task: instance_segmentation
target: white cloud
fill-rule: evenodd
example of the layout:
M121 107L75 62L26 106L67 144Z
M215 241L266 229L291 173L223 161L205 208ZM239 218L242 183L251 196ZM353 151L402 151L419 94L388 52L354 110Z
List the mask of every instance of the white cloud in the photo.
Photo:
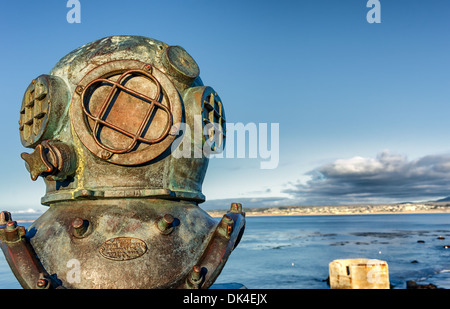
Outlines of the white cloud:
M311 179L305 183L294 184L291 188L283 191L290 194L295 199L300 199L307 204L333 204L387 202L409 201L439 198L450 195L450 155L432 155L409 161L406 156L388 153L390 151L384 151L373 158L356 156L349 159L340 159L328 164L319 167L309 172Z
M42 212L44 211L35 209L29 208L28 209L22 210L12 210L11 213L14 214L39 214L44 213Z

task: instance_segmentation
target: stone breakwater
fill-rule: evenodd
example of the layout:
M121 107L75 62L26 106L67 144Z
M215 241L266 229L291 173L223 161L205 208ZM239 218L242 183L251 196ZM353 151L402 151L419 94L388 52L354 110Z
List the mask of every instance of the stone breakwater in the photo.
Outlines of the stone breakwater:
M345 215L368 214L385 214L408 213L445 213L450 212L450 203L403 203L401 204L386 204L364 205L344 205L322 206L290 206L270 207L252 208L246 209L244 204L243 206L246 216L287 216L310 215ZM212 210L207 212L213 216L221 216L227 211L223 210Z

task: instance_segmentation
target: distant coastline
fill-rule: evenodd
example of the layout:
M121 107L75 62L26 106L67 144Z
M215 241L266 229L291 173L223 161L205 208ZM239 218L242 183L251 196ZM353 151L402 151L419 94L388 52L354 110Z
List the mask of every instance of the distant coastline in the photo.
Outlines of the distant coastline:
M243 204L243 210L247 217L258 216L300 216L323 215L338 215L379 214L432 213L450 213L450 200L443 202L406 203L390 204L376 204L342 205L305 206L285 206L269 207L247 208ZM41 214L24 215L14 214L13 216L18 223L31 223L41 215ZM221 217L230 210L228 209L217 209L213 210L204 210L213 217Z
M246 209L244 204L243 209L247 216L295 216L318 215L337 215L378 214L393 214L416 213L450 213L450 202L427 202L425 203L410 203L388 204L373 204L351 205L335 205L313 206L288 206L270 207L252 208ZM207 211L212 217L220 217L229 210L211 210Z

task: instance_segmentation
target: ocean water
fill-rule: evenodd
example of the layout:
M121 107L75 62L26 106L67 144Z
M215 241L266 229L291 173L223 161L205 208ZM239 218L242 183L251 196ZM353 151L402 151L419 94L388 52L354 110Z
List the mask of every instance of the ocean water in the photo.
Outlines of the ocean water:
M216 283L240 283L251 289L327 289L328 265L333 259L356 258L380 259L388 262L390 283L393 289L405 289L407 280L414 280L420 284L432 283L441 288L450 288L450 250L444 247L450 244L450 214L391 214L389 215L342 215L263 217L248 217L245 232L240 243L231 255ZM0 252L0 289L21 288L8 266L2 254Z
M405 289L407 280L413 280L420 284L432 283L441 288L450 288L450 250L443 247L450 244L450 214L389 214L387 215L342 215L263 217L248 217L245 232L241 242L231 255L216 283L235 282L241 283L250 289L330 289L326 281L329 271L328 265L332 260L347 258L364 258L385 260L388 264L390 282L393 289ZM437 239L442 236L446 239Z

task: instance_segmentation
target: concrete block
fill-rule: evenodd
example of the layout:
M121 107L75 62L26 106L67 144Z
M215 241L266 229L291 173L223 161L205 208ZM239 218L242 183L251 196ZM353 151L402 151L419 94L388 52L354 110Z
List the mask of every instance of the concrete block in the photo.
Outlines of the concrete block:
M359 258L357 259L339 259L332 261L329 265L329 271L330 289L390 289L388 266L385 261L374 259Z

